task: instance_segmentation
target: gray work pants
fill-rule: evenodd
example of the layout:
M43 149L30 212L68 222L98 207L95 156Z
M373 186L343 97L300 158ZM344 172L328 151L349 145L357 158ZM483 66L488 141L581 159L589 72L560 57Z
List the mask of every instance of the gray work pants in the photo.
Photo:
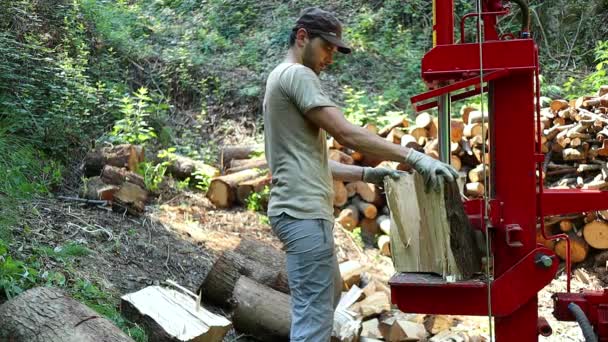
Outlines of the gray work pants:
M342 282L334 249L333 228L332 222L321 219L296 219L284 213L278 216L270 217L270 222L273 230L283 244L287 255L287 272L291 296L291 321L290 342L325 342L330 341L333 323L334 310L340 298Z

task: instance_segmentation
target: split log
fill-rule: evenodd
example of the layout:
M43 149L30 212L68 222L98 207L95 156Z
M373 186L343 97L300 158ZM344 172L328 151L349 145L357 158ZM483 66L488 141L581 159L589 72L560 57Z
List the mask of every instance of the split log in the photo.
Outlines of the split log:
M402 117L404 118L397 118L392 121L387 125L382 128L378 133L378 135L382 137L386 137L390 132L393 129L397 127L408 127L409 123L406 117Z
M203 282L198 288L198 292L202 294L203 299L221 307L227 308L234 304L230 302L233 295L235 285L241 276L247 276L259 283L281 292L288 293L289 287L286 281L288 276L279 274L286 272L284 268L271 268L258 261L253 260L232 251L224 251L216 261Z
M608 107L608 94L606 94L600 97L597 97L583 101L583 107L595 107L597 106Z
M348 199L348 193L346 188L343 182L338 180L334 180L333 183L334 198L333 199L333 205L337 207L341 207L345 205L347 203Z
M420 143L421 141L420 139L424 137L427 137L427 133L426 129L422 127L412 126L411 128L410 126L409 134L415 138L419 145L424 145Z
M269 174L252 179L242 182L237 185L236 193L237 201L242 204L245 204L248 197L253 193L258 193L264 190L265 187L270 185L272 178Z
M362 181L358 181L352 183L356 183L355 184L356 193L366 202L371 203L379 207L383 205L383 198L380 191L374 184L370 183L366 183Z
M113 196L113 210L122 212L125 210L129 213L136 216L140 215L144 212L149 193L137 185L126 181Z
M105 165L101 173L101 179L104 183L114 185L120 185L125 182L129 182L135 184L139 186L143 189L146 189L146 186L143 177L133 172L129 171L124 168L120 168L113 166L109 165Z
M390 310L391 304L388 296L384 291L380 291L374 293L363 300L359 302L357 307L359 313L364 319L373 316L377 315Z
M121 297L121 313L130 321L140 324L154 341L180 341L221 342L232 326L231 322L224 317L214 314L199 306L195 299L172 289L155 286L149 286L139 291L125 295Z
M246 162L241 163L241 166L228 168L225 172L225 175L233 174L242 171L252 169L267 170L268 166L267 162L265 158L254 158Z
M453 182L446 184L440 193L425 191L423 178L417 173L404 175L397 180L387 179L386 184L387 198L391 213L391 224L395 231L391 236L391 253L396 272L434 272L446 278L467 279L481 269L480 255L474 240L474 233L464 209L457 184Z
M475 183L467 183L465 186L465 194L466 196L479 197L483 196L485 189L484 185L482 183L478 182L473 182Z
M236 307L233 314L232 319L235 329L243 333L250 334L263 341L288 341L291 323L290 306L290 296L263 285L245 276L241 276L238 280L234 288L233 297Z
M230 208L236 199L236 189L239 183L256 178L260 176L260 171L253 169L249 169L227 175L217 177L212 179L209 187L207 191L206 196L217 208Z
M108 341L123 342L134 341L107 319L85 305L69 297L63 290L49 287L35 287L0 305L0 339L4 341L47 341L52 342L75 341Z
M416 126L426 128L431 125L433 121L433 117L427 112L420 112L416 117L415 122Z
M99 176L95 176L84 180L82 186L80 190L80 197L91 200L99 200L112 201L115 193L119 190L119 187L114 185L109 185L103 182Z
M352 204L358 208L365 218L374 219L377 215L377 209L374 205L361 200L359 197L353 197L352 202Z
M182 180L188 178L192 178L195 173L199 173L205 175L209 177L215 177L220 175L220 170L201 161L197 160L184 156L178 155L174 155L170 161L167 171L177 179Z
M589 246L587 242L582 238L574 234L570 233L569 235L570 239L571 263L577 263L582 262L587 256L589 250ZM567 248L567 243L565 239L563 239L556 242L554 250L555 252L562 260L566 260Z
M592 247L599 249L608 249L608 223L601 221L597 220L588 223L584 226L583 231L584 240Z
M354 162L353 158L349 155L339 150L331 149L328 154L329 159L344 164L352 165Z
M397 128L393 128L386 137L385 139L390 142L396 144L401 144L401 140L404 135L406 135L406 132L402 129L398 127Z
M489 171L489 167L486 165L481 164L469 171L468 176L470 181L474 183L476 182L485 183L486 178Z
M258 154L264 152L264 144L257 144L255 145L233 146L226 146L222 148L221 147L219 159L221 169L225 169L227 165L230 165L230 162L234 159L248 159L254 157Z
M564 232L568 232L572 230L574 226L574 225L571 220L566 219L561 221L560 220L559 226L561 231Z
M84 162L84 174L86 177L99 176L104 165L110 165L118 167L124 167L131 171L136 171L138 163L143 161L144 157L143 152L143 148L128 144L123 144L114 146L94 149L86 154Z
M345 188L347 192L347 197L350 198L356 195L357 194L356 189L357 191L357 182L350 182L345 185Z
M463 121L464 120L456 119L451 119L451 130L450 128L451 140L453 142L458 142L463 138L465 125Z
M359 211L357 207L351 204L344 209L340 211L340 213L336 220L338 222L345 228L350 231L357 227L359 223Z
M428 334L423 324L419 323L416 323L402 319L397 319L392 317L385 320L380 321L379 328L385 341L391 342L412 341L422 341L426 340Z
M380 231L378 224L375 219L371 219L366 217L367 218L363 218L360 222L360 225L362 234L368 237L374 238Z
M363 270L363 266L357 261L353 260L350 260L339 264L339 268L343 283L343 290L347 291L354 285L358 286L361 280L361 274Z
M388 235L382 235L378 237L377 245L380 251L380 254L384 256L391 256L390 240L390 236Z
M362 339L366 339L367 342L371 340L376 341L382 341L383 337L381 332L379 329L379 321L377 317L373 319L367 320L362 322L361 337Z
M565 109L569 108L569 102L565 100L561 99L556 99L558 100L553 100L550 105L550 109L555 113L556 113Z
M467 138L471 138L478 135L481 136L482 134L483 127L481 123L471 123L473 124L469 124L465 125L465 127L463 131L463 135Z
M390 235L391 223L390 216L388 215L380 215L382 216L378 216L376 220L380 229L384 234L389 235Z
M429 333L434 335L439 333L443 331L449 330L450 328L456 324L454 317L443 315L424 315L423 322L424 326Z
M545 239L540 230L541 229L538 229L536 235L536 241L537 243L542 245L547 248L553 250L555 247L555 240L549 240ZM552 234L546 234L548 236Z

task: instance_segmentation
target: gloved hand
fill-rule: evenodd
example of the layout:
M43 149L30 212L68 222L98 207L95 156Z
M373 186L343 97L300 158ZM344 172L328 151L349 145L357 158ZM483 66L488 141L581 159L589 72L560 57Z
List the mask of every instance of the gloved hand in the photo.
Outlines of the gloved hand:
M381 186L384 184L384 179L387 175L394 179L398 179L401 173L403 172L399 171L380 167L379 168L365 167L363 169L363 181L367 183L372 183Z
M422 175L425 182L425 187L427 192L432 188L435 192L440 192L444 181L452 182L459 177L458 173L452 166L435 159L427 155L414 150L415 149L410 149L410 151L406 157L406 162L411 165L414 169Z

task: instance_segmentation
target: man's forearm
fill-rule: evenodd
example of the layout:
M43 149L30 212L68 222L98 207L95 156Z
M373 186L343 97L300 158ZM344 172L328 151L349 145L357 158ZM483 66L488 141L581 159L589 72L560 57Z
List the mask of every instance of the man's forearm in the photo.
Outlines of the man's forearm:
M329 164L332 174L334 180L338 180L345 181L349 182L362 180L363 176L363 167L352 165L343 164L329 159Z

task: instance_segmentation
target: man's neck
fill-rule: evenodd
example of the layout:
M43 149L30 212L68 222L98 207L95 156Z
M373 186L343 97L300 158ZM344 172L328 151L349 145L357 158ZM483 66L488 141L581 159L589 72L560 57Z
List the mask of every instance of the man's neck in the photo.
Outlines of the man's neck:
M285 62L292 63L297 63L302 64L302 59L300 54L296 52L293 48L290 48L287 52L287 53L285 57Z

